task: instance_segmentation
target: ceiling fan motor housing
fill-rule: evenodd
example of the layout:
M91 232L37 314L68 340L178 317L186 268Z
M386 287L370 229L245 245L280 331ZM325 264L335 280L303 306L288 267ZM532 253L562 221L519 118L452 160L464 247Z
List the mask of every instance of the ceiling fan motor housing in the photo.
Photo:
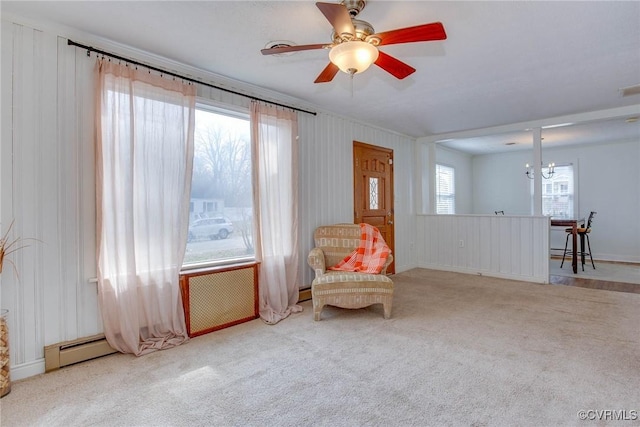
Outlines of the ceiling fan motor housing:
M347 8L349 15L353 18L357 16L364 8L366 5L366 1L364 0L343 0L341 3Z
M354 19L352 19L353 26L356 33L352 35L338 34L334 31L332 33L332 39L334 44L338 44L347 41L355 40L370 41L366 38L376 33L373 27L370 23L365 21ZM375 45L378 43L371 43Z

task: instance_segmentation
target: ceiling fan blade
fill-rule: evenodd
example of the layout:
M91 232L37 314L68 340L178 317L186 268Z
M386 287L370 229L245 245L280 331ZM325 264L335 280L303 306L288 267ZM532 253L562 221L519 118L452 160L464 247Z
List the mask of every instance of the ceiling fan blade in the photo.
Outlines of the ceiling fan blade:
M426 24L379 33L374 35L381 39L380 46L385 45L404 43L429 41L438 40L443 40L447 38L447 36L442 23L437 22Z
M330 62L315 80L314 83L323 83L332 81L336 74L338 73L339 69L336 65Z
M327 44L313 44L309 45L303 45L287 46L266 48L261 50L262 55L280 54L290 52L300 51L307 50L321 49L327 46Z
M346 7L342 4L317 2L316 5L335 29L337 35L341 35L347 33L355 36L355 30L349 13Z
M399 79L403 79L416 71L414 68L403 62L379 50L379 55L377 60L375 61L375 65L376 65L388 72L394 76Z

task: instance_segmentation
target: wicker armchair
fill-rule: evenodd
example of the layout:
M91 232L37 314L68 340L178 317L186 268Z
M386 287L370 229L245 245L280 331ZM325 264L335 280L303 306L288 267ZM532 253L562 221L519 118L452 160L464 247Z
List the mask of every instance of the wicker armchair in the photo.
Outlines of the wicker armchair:
M315 247L311 250L308 256L308 263L315 273L315 278L312 283L312 297L314 316L314 320L319 321L323 307L327 305L350 309L361 308L376 304L382 304L384 309L384 318L388 319L391 315L393 292L394 286L392 281L386 274L386 269L393 260L393 256L389 254L380 274L326 270L336 265L359 246L361 234L361 230L359 224L338 224L318 227L314 234Z

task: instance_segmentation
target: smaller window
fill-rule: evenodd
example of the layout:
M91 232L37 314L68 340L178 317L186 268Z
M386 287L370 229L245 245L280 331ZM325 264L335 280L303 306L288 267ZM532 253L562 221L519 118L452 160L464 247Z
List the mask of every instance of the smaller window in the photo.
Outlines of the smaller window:
M455 214L455 189L454 168L438 164L436 166L436 214Z
M574 173L572 164L566 165L556 165L553 177L545 181L542 187L542 214L556 218L572 218L574 214ZM533 182L530 190L533 195Z

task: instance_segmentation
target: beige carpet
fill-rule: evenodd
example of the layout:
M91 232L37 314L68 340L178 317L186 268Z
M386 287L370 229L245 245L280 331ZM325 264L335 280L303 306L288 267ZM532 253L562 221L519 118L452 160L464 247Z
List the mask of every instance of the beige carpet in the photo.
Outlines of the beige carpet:
M396 288L392 318L384 321L380 305L355 311L326 307L321 322L313 322L310 302L303 303L305 310L272 327L257 320L197 338L180 347L144 356L113 355L14 383L10 394L1 399L1 426L309 426L574 425L640 425L640 402L640 295L562 286L536 284L417 269L394 276ZM589 411L589 418L604 417L604 421L580 421L578 411ZM610 421L617 416L627 421Z

